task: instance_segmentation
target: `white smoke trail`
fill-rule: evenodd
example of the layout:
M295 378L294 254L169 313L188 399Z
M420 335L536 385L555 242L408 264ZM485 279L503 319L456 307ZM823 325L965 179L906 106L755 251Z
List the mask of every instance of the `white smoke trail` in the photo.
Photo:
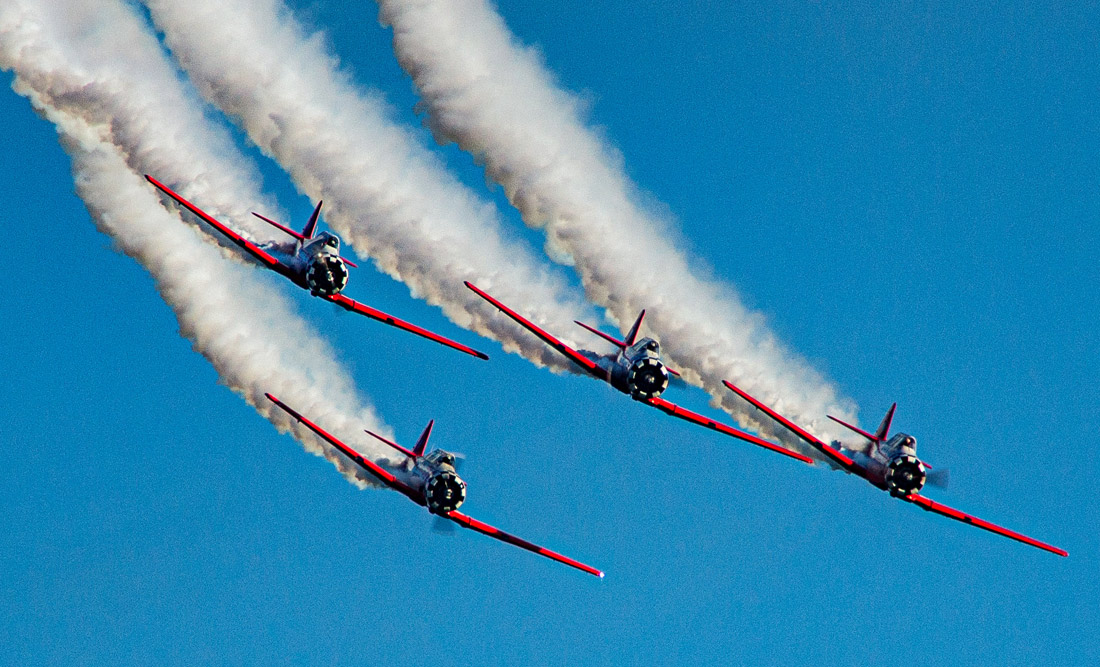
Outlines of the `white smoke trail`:
M731 287L707 279L662 230L668 226L641 205L636 189L623 172L620 156L584 124L580 101L558 87L536 52L520 44L486 0L379 0L381 21L393 28L395 52L402 67L410 74L428 110L430 127L440 143L452 141L484 163L489 178L501 184L527 224L545 230L550 256L571 256L590 300L605 307L624 330L643 308L648 308L647 326L660 337L667 356L690 383L701 385L741 423L774 432L769 424L756 422L755 411L720 384L726 378L825 437L838 436L859 447L823 416L828 413L851 419L855 405L838 397L832 385L771 334L762 316L745 308Z
M143 17L138 16L134 8L117 0L24 0L21 6L33 8L34 22L22 27L22 39L33 40L39 66L21 73L23 80L37 91L44 103L103 128L103 138L119 147L132 170L155 175L212 214L258 240L286 240L286 236L248 214L254 209L281 218L275 201L259 192L257 168L239 152L225 127L204 116L203 103L186 87ZM235 247L227 255L240 259L242 255Z
M0 67L16 72L15 91L29 99L38 112L55 124L72 159L77 188L100 230L112 237L120 249L143 265L155 279L157 288L176 314L182 333L214 367L224 383L242 396L281 431L293 431L309 451L327 456L347 477L362 487L371 481L266 400L264 392L272 392L339 434L357 434L362 426L385 429L371 407L358 396L352 382L327 345L294 313L289 304L252 269L225 261L216 247L207 243L162 206L155 192L125 163L119 147L104 140L109 130L49 104L57 88L47 84L48 94L41 94L34 84L52 81L51 72L71 85L79 80L80 70L67 65L63 50L34 4L7 2L0 9ZM350 439L368 455L382 457L389 454L357 437Z
M326 220L362 254L371 256L380 270L408 284L413 294L439 306L455 323L501 341L507 349L552 368L573 370L569 363L491 308L463 286L463 280L474 280L508 302L525 305L532 319L556 331L571 331L571 321L589 308L569 290L550 266L517 240L504 238L495 207L482 201L456 181L412 133L394 123L390 109L378 96L357 90L317 36L307 37L280 0L195 0L185 3L162 0L144 0L174 56L206 98L238 121L252 140L285 168L302 191L327 203Z

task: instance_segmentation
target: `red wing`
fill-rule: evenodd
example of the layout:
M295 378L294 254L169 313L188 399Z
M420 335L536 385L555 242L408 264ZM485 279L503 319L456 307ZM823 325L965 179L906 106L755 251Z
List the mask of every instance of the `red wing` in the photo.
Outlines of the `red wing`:
M903 498L927 511L933 512L983 529L1056 554L1065 557L1069 555L1066 551L973 516L919 495L911 495Z
M149 175L144 175L148 181L226 237L235 244L248 252L266 266L282 272L283 266L278 260L255 244L218 221Z
M590 373L602 379L606 379L606 373L594 362L563 343L529 321L468 281L464 284L470 289L521 325L529 330L553 348Z
M596 569L555 552L541 547L456 511L452 511L443 515L457 524L540 555L565 564L593 575L603 578L604 573Z
M649 399L642 402L657 408L668 414L711 429L793 458L809 464L814 464L813 459L727 425L710 419L658 397Z
M353 300L341 294L333 296L318 295L352 312L358 313L379 321L415 334L476 357L487 360L487 355L462 344L446 338L425 329Z
M737 387L728 381L722 382L731 390L759 409L803 440L824 454L843 468L863 476L862 468L850 458L835 448L820 440Z
M364 457L269 393L266 393L267 398L330 444L339 450L354 462L388 486L402 493L419 504L423 504L419 493L411 487L401 481L397 477L374 462Z

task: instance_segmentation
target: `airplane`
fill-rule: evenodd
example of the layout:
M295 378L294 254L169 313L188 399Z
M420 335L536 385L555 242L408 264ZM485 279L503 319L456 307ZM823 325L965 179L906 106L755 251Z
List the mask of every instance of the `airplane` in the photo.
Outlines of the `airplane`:
M334 447L385 485L401 493L439 518L447 519L456 524L575 568L603 579L604 575L602 571L522 539L457 511L466 499L466 482L455 472L456 456L444 450L436 449L424 454L435 420L430 421L411 450L368 430L367 433L405 455L412 466L399 476L360 454L267 392L267 398Z
M833 416L829 418L869 440L871 444L868 452L846 449L838 440L829 445L801 428L728 381L723 381L727 387L820 452L834 465L847 472L863 478L878 488L887 491L892 496L913 504L923 509L994 533L1064 557L1068 555L1066 551L939 503L919 494L926 482L935 483L934 475L947 471L934 470L930 476L927 471L933 468L916 456L916 440L912 435L900 432L890 437L889 432L897 404L891 406L875 433L871 434Z
M348 298L342 292L347 283L349 275L347 267L357 268L356 264L340 255L340 238L328 231L316 232L323 201L319 202L301 233L297 232L257 213L252 214L286 233L294 239L293 247L289 249L285 244L273 243L256 244L215 219L151 176L144 175L149 182L248 253L262 265L279 273L315 296L331 302L343 308L415 334L473 356L487 360L488 356L481 352Z
M575 323L618 347L618 352L608 355L585 350L574 350L546 332L467 280L467 287L593 376L608 383L617 390L630 396L635 400L682 419L740 439L809 464L814 463L811 458L708 418L667 401L660 396L669 385L669 374L680 375L661 361L660 343L648 337L637 338L645 315L644 309L627 334L625 340L620 340L579 321Z

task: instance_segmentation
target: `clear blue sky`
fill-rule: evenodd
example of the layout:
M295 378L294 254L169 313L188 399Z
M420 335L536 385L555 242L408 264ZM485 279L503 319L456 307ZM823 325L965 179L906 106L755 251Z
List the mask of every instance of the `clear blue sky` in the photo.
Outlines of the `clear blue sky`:
M246 663L825 664L1100 665L1100 513L1097 508L1100 347L1100 211L1099 14L1039 9L1027 3L967 10L950 3L906 3L858 13L833 3L499 1L500 11L521 39L539 46L564 85L592 100L592 120L622 152L630 175L673 213L694 253L767 315L773 328L860 404L863 423L875 423L893 400L900 404L894 426L918 436L922 456L953 471L953 487L930 496L1070 550L1065 560L905 506L849 476L801 466L635 405L597 382L548 374L482 340L493 360L483 364L298 296L301 312L328 336L402 442L435 417L434 444L466 453L470 514L607 570L603 582L472 533L436 536L427 513L392 492L355 490L329 463L306 453L229 391L183 337L145 272L96 231L78 198L53 128L10 90L0 94L6 153L0 165L0 205L9 241L8 268L0 278L0 365L0 663L161 664ZM371 3L298 2L362 84L382 89L410 125L416 98ZM357 273L351 295L465 341L479 341L369 267ZM439 151L466 181L521 224L464 153ZM262 162L267 185L301 221L311 210L274 163ZM679 389L670 398L707 410L702 393Z

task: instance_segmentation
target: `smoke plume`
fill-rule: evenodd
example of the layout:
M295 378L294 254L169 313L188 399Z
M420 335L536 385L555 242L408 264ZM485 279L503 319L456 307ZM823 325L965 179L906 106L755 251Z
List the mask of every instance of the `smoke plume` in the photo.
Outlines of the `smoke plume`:
M302 192L326 202L326 220L363 256L370 256L380 270L407 284L414 295L438 306L455 323L502 342L507 350L517 351L532 361L558 369L573 370L568 362L464 288L463 281L472 280L506 301L523 307L531 319L555 331L572 331L571 320L586 313L589 307L569 290L550 265L517 239L505 238L496 209L460 184L411 132L393 122L392 112L378 95L357 90L318 36L308 37L280 0L196 0L184 3L161 0L144 0L157 27L163 31L166 44L203 96L236 120L256 144L285 168Z
M392 27L395 53L420 93L433 134L440 143L453 142L482 162L490 179L501 184L527 224L545 231L549 255L570 257L591 301L606 308L621 328L628 327L641 309L648 308L647 327L660 338L666 355L687 381L701 386L742 424L774 432L769 424L757 422L755 412L720 383L728 379L824 437L844 435L823 417L828 413L851 418L855 405L839 397L833 386L775 337L760 314L747 309L730 286L708 279L696 269L699 263L668 239L667 224L640 204L640 196L622 169L620 156L585 125L580 101L557 85L536 51L521 45L486 0L380 0L382 22Z
M362 427L387 430L370 406L357 394L352 381L325 342L297 316L287 301L254 269L226 261L220 252L162 206L155 192L125 161L138 153L160 163L166 172L176 168L167 158L174 151L188 159L200 153L189 148L184 136L167 127L156 146L135 139L115 144L120 128L156 124L162 117L141 115L142 101L136 87L127 92L127 64L120 64L110 77L99 78L77 63L86 55L111 61L122 50L111 35L130 40L125 20L136 18L119 5L96 3L96 12L88 12L86 3L5 3L0 9L0 68L15 71L14 90L29 99L37 111L55 125L72 160L77 189L99 229L112 238L119 249L139 262L154 277L157 289L176 314L182 335L214 366L223 383L242 396L281 431L293 431L309 451L327 456L347 477L363 487L372 481L265 399L264 392L272 392L338 434L356 435ZM250 181L249 172L242 173L243 157L217 163L189 165L200 172L228 171L217 187L229 189ZM366 442L365 436L348 439L366 455L382 458L389 454ZM134 115L112 127L113 109L133 110ZM63 21L84 21L79 31ZM124 99L102 93L108 90L128 97ZM75 32L89 38L84 44ZM212 135L201 131L200 140Z

